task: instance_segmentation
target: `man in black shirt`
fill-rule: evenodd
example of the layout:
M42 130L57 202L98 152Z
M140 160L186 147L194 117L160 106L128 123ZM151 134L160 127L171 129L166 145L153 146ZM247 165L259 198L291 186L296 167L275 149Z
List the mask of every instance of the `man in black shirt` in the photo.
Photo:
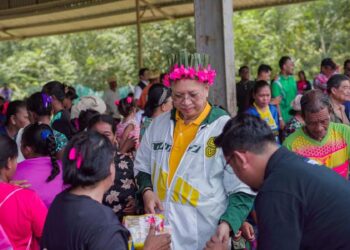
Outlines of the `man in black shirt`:
M239 70L239 75L241 79L236 85L236 92L237 102L238 112L241 113L245 112L249 107L250 106L251 92L252 89L254 85L254 81L250 81L250 74L249 67L247 66L241 66Z
M273 134L266 123L257 118L244 114L231 119L226 125L222 133L215 141L216 145L222 148L228 164L230 164L238 177L253 189L259 191L255 206L258 218L258 244L259 250L264 249L272 250L277 249L289 250L306 249L310 250L335 249L350 249L350 187L348 182L333 171L323 166L316 166L299 156L276 144ZM214 249L211 247L221 247L217 239L213 239L208 245L207 249Z

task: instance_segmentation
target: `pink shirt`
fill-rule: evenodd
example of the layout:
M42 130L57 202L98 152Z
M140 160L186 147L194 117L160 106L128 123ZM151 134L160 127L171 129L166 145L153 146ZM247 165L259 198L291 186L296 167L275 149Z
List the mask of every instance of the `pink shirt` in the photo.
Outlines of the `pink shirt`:
M317 75L314 80L314 87L315 89L319 89L325 93L327 93L327 82L329 78L330 77L328 77L322 73L321 73Z
M39 240L42 235L44 225L47 213L47 208L35 192L27 189L22 189L11 196L0 208L0 223L14 248L14 250L25 250L32 237L30 249L33 250L39 249ZM19 187L6 183L0 182L0 203L4 200L6 196Z
M134 130L132 130L129 134L129 138L137 138L136 144L136 148L138 147L139 143L140 130L140 126L135 119L131 119L125 122L121 122L117 125L117 129L116 133L118 141L120 141L123 135L124 131L127 127L129 125L134 125Z
M18 164L17 168L16 173L13 179L16 180L27 180L31 185L30 189L34 190L39 196L47 207L51 207L50 206L53 200L57 194L64 190L63 180L62 175L62 169L60 161L58 161L60 168L60 172L54 179L49 182L46 182L48 176L50 176L52 168L50 157L38 157L36 158L27 159L22 162Z

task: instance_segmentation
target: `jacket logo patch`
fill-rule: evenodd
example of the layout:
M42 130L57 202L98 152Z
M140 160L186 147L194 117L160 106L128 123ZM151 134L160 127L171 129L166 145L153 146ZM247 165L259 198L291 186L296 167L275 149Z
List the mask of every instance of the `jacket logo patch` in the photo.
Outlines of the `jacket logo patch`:
M214 142L215 137L210 137L208 141L207 140L207 145L205 149L205 153L206 157L210 158L214 156L216 153L217 149Z

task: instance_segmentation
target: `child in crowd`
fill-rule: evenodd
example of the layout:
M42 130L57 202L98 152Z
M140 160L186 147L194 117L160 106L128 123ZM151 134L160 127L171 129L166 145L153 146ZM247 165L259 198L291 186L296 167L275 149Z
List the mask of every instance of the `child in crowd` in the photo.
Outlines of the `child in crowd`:
M23 189L9 183L16 171L17 145L12 139L7 136L0 135L0 220L0 249L24 249L39 250L39 241L41 237L44 224L47 212L47 208L36 193L28 189Z
M79 102L73 105L71 111L71 122L74 126L77 132L78 131L82 131L86 128L88 124L88 119L95 114L102 114L106 112L106 105L102 99L98 97L94 96L84 96L80 98Z
M50 209L45 223L43 235L40 247L52 250L71 249L82 249L127 250L129 233L121 224L111 209L101 204L103 199L104 193L113 185L115 176L114 157L115 148L109 139L105 136L93 131L82 132L73 137L66 149L66 153L63 159L63 179L65 184L70 186L68 189L57 195ZM152 237L148 237L145 243L144 250L151 250L170 249L170 235L154 235L154 231Z
M6 135L13 139L15 139L19 130L23 128L29 124L29 120L28 113L26 107L26 103L23 101L18 101L20 100L16 101L13 101L8 104L6 111L6 120L4 125L0 127L0 134L2 135Z
M118 110L120 114L124 117L121 122L117 125L116 137L120 148L123 148L127 140L128 139L132 137L136 140L136 149L138 146L139 142L140 130L140 126L138 122L136 120L136 114L137 110L136 105L133 98L129 96L118 101L117 100L115 104L118 106Z
M53 117L50 124L52 128L62 133L69 139L77 132L73 126L70 121L70 112L64 108L63 102L66 96L65 93L65 86L61 83L57 81L51 81L43 85L42 92L48 95L52 98Z
M270 104L271 100L271 92L270 85L266 81L260 80L255 83L255 84L252 90L253 97L254 101L252 106L247 110L247 113L258 117L266 122L274 133L276 137L276 141L279 142L279 137L280 123L281 117L279 117L278 111L275 105Z
M128 140L124 145L128 148L122 148L117 151L114 158L115 168L116 177L112 186L105 194L102 203L112 208L113 210L119 218L121 220L123 216L128 215L134 215L136 212L135 197L137 189L135 183L133 167L133 162L128 154L125 154L136 144L132 140ZM112 116L106 115L97 115L90 120L88 130L91 131L95 131L106 136L112 144L115 144L115 128Z
M64 188L62 178L61 166L56 157L56 147L55 138L52 130L48 125L35 123L30 125L25 128L22 137L21 150L26 160L25 160L19 164L14 179L19 180L27 180L33 190L36 191L47 207L49 207L57 193L61 192Z
M141 126L141 135L142 137L144 133L147 128L151 123L153 119L163 113L170 111L173 107L172 99L171 94L171 89L168 88L162 84L153 84L149 90L148 95L147 101L145 107L145 111L143 115L143 120Z
M314 78L314 82L313 83L314 89L318 89L324 92L325 93L327 93L327 82L331 76L338 73L338 67L334 61L333 62L332 58L324 58L321 62L321 66L320 73Z
M90 119L94 117L99 115L99 112L95 110L91 109L89 109L81 111L77 120L78 121L78 125L79 131L84 131L88 126Z
M30 123L36 123L49 125L51 117L52 111L52 98L46 94L41 92L36 92L29 97L26 102ZM56 152L57 159L61 159L63 154L63 150L68 142L67 136L56 130L52 130L54 135L56 144L55 152ZM22 135L24 129L22 128L18 133L16 140L19 150L18 163L23 162L24 158L20 149L21 147Z

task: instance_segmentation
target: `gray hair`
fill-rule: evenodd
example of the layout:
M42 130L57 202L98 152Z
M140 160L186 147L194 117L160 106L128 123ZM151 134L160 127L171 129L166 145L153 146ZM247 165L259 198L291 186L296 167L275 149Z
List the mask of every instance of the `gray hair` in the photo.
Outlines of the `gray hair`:
M306 112L312 113L316 113L325 108L328 108L329 112L331 107L329 97L320 90L316 89L315 90L311 90L306 92L302 97L300 102L301 104L301 108L302 114L304 117Z

